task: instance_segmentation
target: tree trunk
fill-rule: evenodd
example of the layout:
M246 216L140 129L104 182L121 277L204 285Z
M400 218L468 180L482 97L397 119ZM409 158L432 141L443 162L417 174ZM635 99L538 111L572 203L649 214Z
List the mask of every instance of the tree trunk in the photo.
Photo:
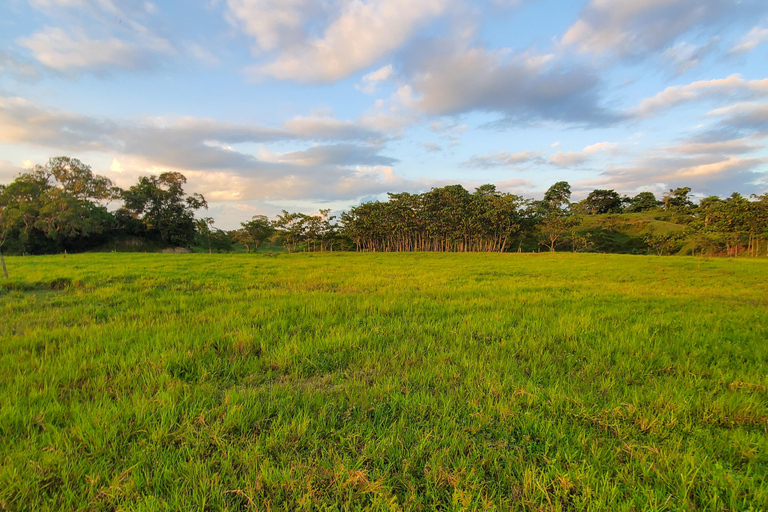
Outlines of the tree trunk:
M0 249L0 263L2 266L2 268L5 279L9 279L9 275L8 274L7 269L2 251Z

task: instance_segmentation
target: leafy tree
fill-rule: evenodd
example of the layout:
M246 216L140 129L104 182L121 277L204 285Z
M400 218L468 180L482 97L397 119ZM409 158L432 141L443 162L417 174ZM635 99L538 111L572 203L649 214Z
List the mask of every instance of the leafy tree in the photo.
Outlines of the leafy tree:
M22 254L35 247L45 247L49 245L56 250L66 249L69 242L86 239L92 235L101 233L114 225L113 218L105 206L117 196L117 190L107 178L93 174L91 168L78 160L67 157L50 158L45 166L38 165L34 169L19 176L10 185L3 187L1 199L6 237L14 233Z
M277 216L274 225L277 235L282 241L288 252L294 252L299 244L304 238L307 226L306 225L307 215L300 213L293 213L283 210L281 214Z
M656 208L661 204L652 192L645 191L639 193L629 201L629 205L626 209L627 212L641 212Z
M62 156L51 158L45 166L36 166L33 173L44 178L46 182L53 182L53 186L60 189L64 194L80 201L91 201L99 203L117 198L120 194L120 190L116 188L108 178L94 174L89 166L77 159Z
M542 221L538 227L540 235L540 245L546 246L550 252L556 252L556 248L561 245L570 241L570 235L574 232L576 227L581 223L581 219L577 217L556 212L550 212Z
M262 215L256 215L249 221L241 223L242 228L234 232L233 238L236 242L243 243L246 247L248 254L252 250L255 252L263 243L273 235L274 231L272 224L266 216Z
M614 190L606 190L596 189L588 195L584 202L584 209L587 214L594 214L620 213L622 209L622 197Z
M184 192L183 187L187 180L180 172L166 172L157 176L141 177L138 183L122 193L124 209L120 216L129 216L140 221L147 234L158 238L166 244L187 247L191 246L194 242L196 231L195 212L202 208L207 209L207 203L202 195L195 193L189 196Z
M211 241L212 229L211 229L214 223L214 219L210 217L202 217L204 218L196 219L195 223L198 233L206 240L210 255L212 252Z
M546 192L544 196L544 202L548 204L551 208L566 209L570 206L571 188L568 182L561 181L552 185Z
M671 189L664 195L663 202L665 211L670 210L678 210L693 207L694 205L688 195L691 191L691 187L680 187L682 188Z
M0 263L5 279L8 279L9 277L3 253L3 246L8 239L8 237L16 224L17 220L15 217L16 213L8 208L6 202L7 198L5 193L7 188L5 185L0 185Z
M676 250L679 249L682 238L681 233L671 232L666 233L650 234L645 237L645 240L648 246L656 251L659 256L666 254L670 254Z

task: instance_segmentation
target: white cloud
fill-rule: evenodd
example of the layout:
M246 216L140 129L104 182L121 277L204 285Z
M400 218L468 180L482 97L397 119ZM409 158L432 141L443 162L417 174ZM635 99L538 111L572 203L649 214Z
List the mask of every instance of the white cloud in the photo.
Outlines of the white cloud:
M582 151L574 152L558 152L550 158L549 163L558 167L573 167L581 165L587 162L597 153L616 149L620 145L614 142L601 142L585 147Z
M187 46L191 55L204 64L208 66L214 66L219 64L219 58L211 52L203 47L199 44L195 43L188 43Z
M598 105L597 89L600 80L592 70L574 65L552 55L540 55L530 52L512 53L510 49L489 50L482 48L464 48L446 40L434 40L422 47L408 62L406 73L420 99L418 105L421 110L433 115L449 115L475 111L499 113L509 122L523 122L542 119L587 124L612 123L617 116Z
M562 43L573 47L579 52L600 55L612 54L621 57L645 54L663 49L674 41L680 35L697 26L726 24L735 16L741 15L745 17L766 10L766 6L756 2L735 2L731 0L593 0L583 9L579 18L563 35Z
M56 26L47 26L28 36L17 39L19 45L29 50L36 60L49 69L68 74L84 72L102 73L110 69L142 69L152 66L159 55L172 55L178 53L173 44L150 29L143 21L151 18L158 11L153 3L134 0L32 0L31 4L47 16L50 23Z
M89 152L111 162L108 172L120 186L129 186L140 174L179 170L190 179L190 185L216 201L275 198L356 199L359 195L384 193L395 175L392 166L398 160L380 154L381 147L365 141L375 133L360 124L324 117L291 119L281 129L241 125L200 118L149 118L126 120L106 120L38 106L24 99L0 97L0 143L49 148L57 154ZM325 145L311 145L306 149L284 153L262 151L254 155L237 148L242 143L267 144L280 141L306 145L311 142L335 141ZM398 182L411 189L422 184L404 179Z
M227 17L232 24L239 27L248 35L255 39L257 49L267 51L286 46L290 46L301 42L305 37L303 25L307 19L317 8L315 0L228 0L227 5L229 10Z
M30 81L34 81L40 78L40 72L36 66L28 62L25 62L15 58L7 53L0 51L0 75L4 74L11 75L23 80Z
M681 75L690 70L700 65L702 59L706 57L717 45L720 41L720 37L714 37L706 45L698 45L682 41L668 48L663 52L662 57L670 63L674 67L676 75Z
M42 10L47 10L51 8L88 8L92 9L103 10L113 14L119 14L120 10L113 1L109 0L30 0L30 4L37 9Z
M50 68L62 71L73 69L96 68L107 66L111 66L129 69L138 67L141 63L141 52L135 45L113 38L102 40L91 39L81 32L73 36L61 29L48 27L43 30L29 37L20 39L19 44L31 50L35 58L42 64Z
M759 26L754 26L750 31L737 41L731 50L731 53L746 53L752 50L760 44L768 40L768 28Z
M764 149L765 145L757 144L753 138L741 138L743 139L721 140L714 140L710 141L704 140L689 140L677 145L671 146L665 149L670 153L688 155L715 154L730 155L752 153Z
M758 136L763 135L768 136L768 103L750 102L740 102L710 111L707 116L716 117L722 117L719 123L720 127L731 131L753 133Z
M485 168L500 167L517 167L524 164L539 163L545 163L540 152L528 151L514 153L510 153L505 151L497 154L480 157L473 157L462 165L473 167Z
M686 85L671 86L652 97L647 98L641 101L638 106L628 111L630 115L640 117L649 117L655 115L660 111L685 103L710 98L761 97L768 96L768 79L756 80L745 80L738 73L723 79L719 79L699 81Z
M418 29L443 14L448 4L448 0L423 0L416 2L409 0L371 0L365 3L360 0L351 0L344 3L341 12L330 24L320 38L308 38L300 44L292 44L281 48L276 59L266 64L253 66L250 70L254 78L266 77L307 82L333 82L344 78L357 71L367 68L409 40ZM260 46L266 44L274 49L280 46L279 38L259 38ZM294 29L294 9L285 18L291 22L290 27Z
M388 80L393 74L393 69L391 64L390 64L377 70L367 74L362 78L361 84L354 86L359 90L367 94L373 94L379 84Z

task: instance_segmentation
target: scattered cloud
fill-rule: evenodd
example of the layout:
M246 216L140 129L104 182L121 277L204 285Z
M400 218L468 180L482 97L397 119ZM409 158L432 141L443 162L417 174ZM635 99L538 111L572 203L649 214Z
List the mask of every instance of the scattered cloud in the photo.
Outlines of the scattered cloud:
M379 155L379 148L367 146L360 146L348 144L340 144L338 145L315 146L306 150L282 154L278 157L278 161L301 166L314 166L335 165L346 166L355 165L378 166L391 166L399 161L396 159Z
M186 46L190 54L196 59L208 66L217 66L220 62L219 58L213 53L201 45L197 43L188 43Z
M754 138L747 138L727 140L709 140L698 138L693 138L684 141L677 145L671 146L665 149L670 153L685 155L712 155L714 154L726 156L752 153L764 149L765 145L757 143Z
M699 81L686 85L670 86L652 97L647 98L641 101L638 106L626 112L633 117L650 117L656 115L661 111L690 102L713 98L720 99L755 98L768 97L768 79L756 80L746 80L736 73L724 79L719 79Z
M708 116L715 117L720 117L719 127L727 131L741 133L759 133L768 134L768 103L746 102L740 102L710 111Z
M391 64L390 64L363 76L361 84L355 86L355 88L367 94L373 94L376 90L379 84L388 80L393 74L393 69Z
M574 152L558 152L549 159L549 163L555 166L564 168L569 167L576 167L584 164L592 158L596 154L602 152L614 150L620 145L614 142L601 142L585 147L582 151Z
M490 155L482 157L474 157L462 164L463 165L469 167L481 168L486 169L496 167L518 167L526 164L539 163L545 163L545 161L541 156L541 152L529 151L525 151L516 153L502 152L494 155Z
M241 125L200 118L148 118L128 120L106 120L38 106L24 99L0 97L0 143L30 145L74 152L96 152L111 156L110 173L123 182L133 181L141 173L180 170L214 200L237 200L281 197L292 198L306 197L356 199L351 193L376 194L385 192L384 187L394 179L391 168L398 160L380 154L381 148L365 140L374 133L360 125L327 117L293 118L280 128ZM272 153L266 150L253 154L237 149L239 144L290 142L294 144L333 141L337 143L312 145L307 149L282 153ZM410 188L418 185L402 179Z
M693 188L698 193L719 195L732 191L738 191L744 194L756 193L760 191L765 175L764 169L768 159L764 158L754 158L724 157L717 155L700 155L686 156L661 154L663 155L638 158L627 166L611 168L602 173L598 179L583 180L579 185L583 186L637 191L650 188L662 193L670 188L686 186Z
M680 42L668 48L662 53L662 57L675 69L675 75L678 76L683 74L700 65L702 60L716 49L720 41L720 37L712 37L709 42L703 45L698 45L687 42Z
M468 125L455 121L451 122L445 121L433 121L430 126L430 130L438 134L443 139L449 142L450 146L455 146L459 144L462 136L469 129Z
M226 17L235 26L239 27L244 33L253 38L255 43L254 52L268 51L280 48L296 46L305 40L304 23L320 9L318 2L311 0L227 0L228 11Z
M698 0L591 0L583 9L577 21L566 31L561 40L563 44L573 47L580 53L589 53L600 56L613 55L621 58L643 56L659 51L667 47L683 34L696 27L726 26L736 17L747 18L768 11L768 6L762 1L709 0L705 2Z
M262 0L230 0L230 15L238 20L248 34L255 38L260 49L275 50L278 55L270 62L256 64L248 69L254 80L266 77L312 83L335 82L370 66L411 39L417 30L444 14L450 0L424 0L417 2L406 0L372 0L365 2L357 0L341 3L341 9L336 13L320 36L310 37L305 26L308 1L292 0L285 3ZM277 7L263 10L258 7L266 3ZM309 3L316 8L318 3Z
M762 43L768 41L768 27L756 26L738 40L731 50L731 54L739 54L746 53L752 50Z
M50 25L28 36L16 39L19 46L26 48L37 61L48 69L71 75L84 72L100 74L112 69L134 70L150 68L161 55L172 55L177 53L175 46L165 38L158 35L143 22L156 14L157 8L153 3L130 0L31 0L30 4L47 16Z
M527 52L513 53L509 49L492 50L452 46L450 41L434 40L412 55L407 68L414 90L420 97L419 106L424 112L434 115L451 115L474 111L498 113L508 122L528 122L534 120L545 120L592 125L612 123L619 119L618 115L607 110L599 104L600 79L593 70L569 63L553 55L541 55Z
M142 50L134 45L115 38L99 40L89 38L83 32L72 35L59 28L46 27L45 29L30 36L19 40L20 45L29 49L37 60L46 67L60 71L91 69L103 69L109 67L116 67L126 69L135 69L144 65L145 61Z
M24 81L36 81L42 76L37 66L30 63L18 59L0 50L0 76L6 74L17 78Z

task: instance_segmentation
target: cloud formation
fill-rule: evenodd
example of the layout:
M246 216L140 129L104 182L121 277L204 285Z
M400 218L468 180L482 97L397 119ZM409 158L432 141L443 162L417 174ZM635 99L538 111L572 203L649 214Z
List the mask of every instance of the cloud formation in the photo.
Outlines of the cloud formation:
M549 163L558 167L564 168L571 167L576 167L584 164L592 158L596 154L601 152L613 150L618 147L618 143L612 142L601 142L585 147L582 151L574 152L558 152L549 159Z
M362 126L329 118L294 118L280 128L243 125L198 118L150 118L130 120L105 120L61 110L41 107L23 99L0 97L0 143L26 144L68 152L90 151L114 156L111 170L126 179L135 177L140 173L180 170L194 179L213 200L234 200L276 198L354 199L360 195L384 193L384 187L395 182L417 187L416 182L399 181L391 167L398 160L380 154L381 148L366 141L373 132ZM266 150L253 154L236 149L236 145L248 143L267 144L276 142L319 143L332 141L336 143L314 145L306 149L284 153L273 153Z
M133 70L150 68L159 57L177 54L175 46L165 38L158 35L144 23L156 14L156 7L151 1L137 2L133 0L31 0L30 5L46 15L50 24L28 36L19 38L16 42L21 47L28 49L33 57L46 68L69 75L87 72L102 74L111 69Z
M768 79L756 80L746 80L736 73L724 79L718 79L697 81L687 85L670 86L657 94L641 101L638 106L628 111L630 115L640 117L651 117L666 109L686 103L708 99L731 100L742 98L746 99L768 97Z
M255 79L266 77L312 83L334 82L366 69L410 40L417 30L442 15L449 4L449 0L422 0L418 2L407 0L353 0L330 5L302 0L290 0L286 2L275 2L271 0L229 0L230 15L256 42L259 50L274 50L278 53L272 61L251 66L250 73ZM324 5L324 13L334 15L320 36L311 37L305 24L308 20L307 13ZM270 8L264 9L266 3Z
M688 42L682 41L668 48L663 52L662 57L669 62L675 70L675 75L678 76L683 74L700 65L702 60L716 49L720 41L720 37L713 37L705 45L698 45Z
M135 69L143 65L145 59L142 50L136 46L116 38L111 38L99 40L90 38L83 33L70 34L59 28L46 27L45 29L29 37L20 39L18 44L29 49L37 60L46 67L60 71L90 69L103 69L107 67L114 67L126 69Z
M735 17L747 17L768 11L768 7L763 1L747 0L736 2L729 0L644 0L591 0L582 11L578 20L568 28L561 40L564 45L574 47L578 53L591 53L599 56L610 55L622 58L643 56L662 50L674 42L677 38L695 27L726 25Z
M407 70L415 92L420 96L418 106L430 115L453 115L473 111L499 113L506 121L523 122L545 120L584 124L609 124L621 118L599 104L598 93L601 84L598 75L589 68L569 63L553 55L541 55L527 52L513 53L508 50L488 50L481 47L464 48L443 40L434 40L411 57Z
M756 26L738 40L731 50L731 53L736 54L743 54L751 51L762 43L768 41L768 27Z
M737 190L743 194L758 193L766 186L764 169L768 158L756 158L724 157L717 155L702 155L686 156L661 154L663 155L636 158L630 165L612 168L602 173L598 179L589 179L581 181L578 186L585 187L611 188L626 191L652 190L658 193L673 188L686 186L691 187L698 193L709 195L718 195Z
M480 168L486 169L496 167L517 167L525 164L538 163L544 163L545 161L541 156L541 152L529 151L525 151L516 153L502 152L497 154L480 157L474 157L463 163L464 166Z

